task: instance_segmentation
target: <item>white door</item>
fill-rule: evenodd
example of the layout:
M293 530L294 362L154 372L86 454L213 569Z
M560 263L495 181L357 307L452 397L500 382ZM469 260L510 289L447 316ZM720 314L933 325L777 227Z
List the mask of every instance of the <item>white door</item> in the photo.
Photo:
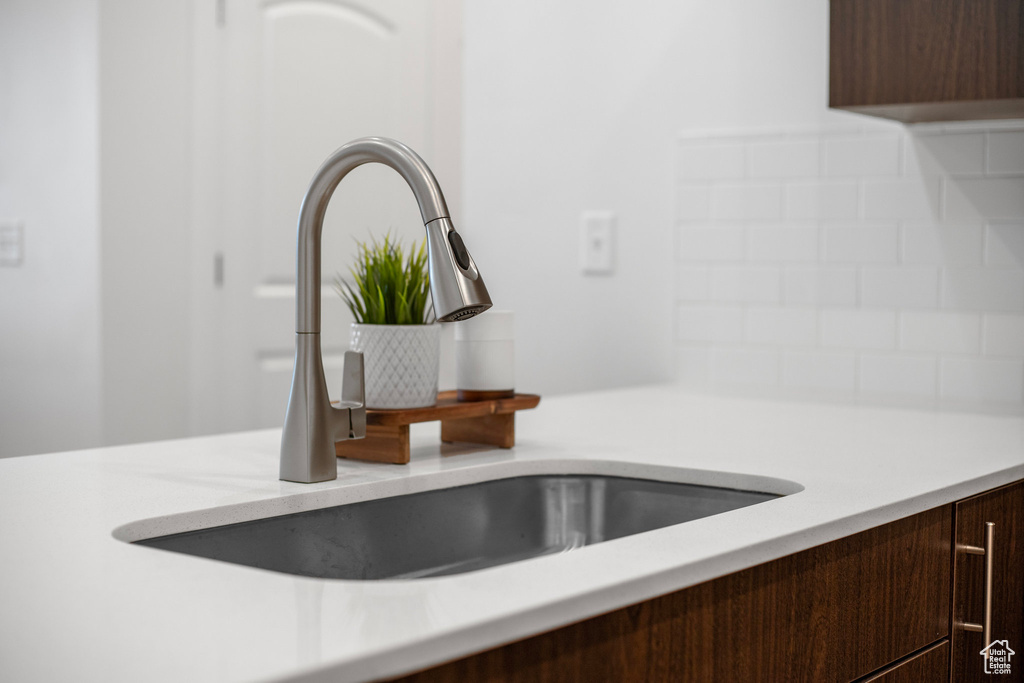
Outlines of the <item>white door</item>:
M198 265L217 262L218 280L198 276L193 298L196 321L193 339L193 428L197 433L281 426L289 392L294 348L296 220L305 189L320 163L339 146L358 137L374 135L398 138L419 152L433 168L453 207L457 204L459 120L442 120L459 94L458 1L438 0L196 0L194 256ZM358 241L391 233L407 242L424 239L424 231L414 197L397 173L378 164L358 168L338 187L326 216L323 240L322 342L330 395L340 392L340 358L348 343L349 313L329 285L336 272L347 274Z

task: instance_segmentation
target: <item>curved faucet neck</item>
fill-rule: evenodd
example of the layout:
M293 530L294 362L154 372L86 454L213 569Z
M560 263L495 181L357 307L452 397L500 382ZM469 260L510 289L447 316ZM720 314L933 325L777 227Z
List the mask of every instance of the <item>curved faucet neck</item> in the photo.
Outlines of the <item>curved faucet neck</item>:
M362 138L345 145L332 154L315 174L301 206L298 227L296 301L296 352L291 391L282 434L280 476L282 480L308 483L335 479L337 475L335 441L366 437L366 409L363 390L363 356L355 351L346 353L342 403L332 408L328 394L320 347L321 301L321 236L327 205L337 185L352 170L363 163L376 162L390 166L404 178L416 197L426 229L431 299L438 322L457 321L478 314L491 306L491 300L473 260L451 223L442 193L431 171L417 154L401 143L386 138Z
M384 164L396 170L405 180L416 198L424 224L442 218L449 218L448 208L440 188L433 174L422 158L404 144L387 138L369 137L353 141L336 150L318 169L303 200L299 215L297 243L296 332L300 334L316 334L320 333L321 287L321 240L324 217L333 192L347 174L360 165L373 162Z

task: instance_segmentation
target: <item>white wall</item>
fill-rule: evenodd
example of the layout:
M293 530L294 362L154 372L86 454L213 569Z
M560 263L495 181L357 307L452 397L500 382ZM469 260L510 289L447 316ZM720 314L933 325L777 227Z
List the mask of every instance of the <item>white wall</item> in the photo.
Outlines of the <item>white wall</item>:
M141 3L119 0L68 2L4 2L0 6L0 118L0 220L21 219L25 226L25 262L20 268L0 268L0 457L179 436L187 434L189 232L190 18L189 3Z
M100 443L99 357L98 190L97 3L83 0L54 0L45 4L28 0L5 0L0 5L0 220L23 220L26 252L21 267L0 267L0 457L84 447Z
M1018 410L1022 407L1024 338L1022 267L1021 169L990 164L995 153L1024 158L1024 149L1013 135L938 128L908 134L902 126L827 109L828 3L817 0L692 0L684 2L471 2L467 7L465 138L466 232L499 305L518 309L520 386L544 392L586 389L671 376L704 389L789 395L798 389L819 396L950 405L973 409ZM620 215L620 270L613 279L584 279L575 270L578 214L590 209L611 209ZM961 222L973 252L958 264L907 255L907 240L941 241L953 222ZM847 145L857 154L872 154L871 131L884 131L885 149L878 151L896 168L859 167L836 173L826 150ZM854 255L855 245L882 231L889 242L885 255ZM852 298L837 304L823 293L837 276ZM964 349L949 351L942 329L966 336ZM922 343L908 341L914 326L930 329ZM837 255L839 234L850 237L849 254ZM827 215L830 201L842 202L843 217ZM793 168L808 157L813 168Z
M99 80L101 167L100 183L103 404L104 408L103 438L106 445L184 436L188 433L189 295L193 272L190 249L191 77L191 32L192 2L138 2L134 0L101 0L99 16ZM195 276L211 276L212 268Z
M674 138L688 128L818 122L844 116L826 110L827 4L816 0L731 0L639 3L529 0L515 3L467 2L465 72L465 233L498 306L517 310L517 380L523 389L545 393L575 391L672 378L673 188ZM577 266L579 213L589 209L611 210L618 215L617 271L611 278L582 277Z
M480 268L496 307L515 310L517 318L517 382L521 389L543 393L569 392L668 378L670 326L666 311L670 284L670 160L658 131L669 126L663 112L649 105L663 101L662 61L673 37L667 31L651 35L638 14L624 4L466 2L464 76L464 217L459 227ZM592 209L614 211L618 218L616 273L610 277L581 277L577 262L580 213Z

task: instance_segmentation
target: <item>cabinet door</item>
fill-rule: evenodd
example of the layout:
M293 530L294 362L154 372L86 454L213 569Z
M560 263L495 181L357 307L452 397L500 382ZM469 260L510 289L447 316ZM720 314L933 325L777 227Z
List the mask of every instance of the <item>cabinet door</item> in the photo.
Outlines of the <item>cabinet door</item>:
M830 59L830 106L908 122L942 120L1014 118L1024 115L1024 0L831 0Z
M1014 652L1008 655L1010 674L997 676L1000 681L1024 681L1024 483L1019 482L957 503L955 512L956 548L954 567L952 680L957 682L992 681L990 672L1000 667L996 661L987 662L981 651L995 641L1006 641L995 646ZM989 634L974 630L965 624L984 626L987 584L991 586L991 625ZM985 548L986 523L992 523L991 557L972 552L969 548ZM986 561L991 561L991 582L986 580Z

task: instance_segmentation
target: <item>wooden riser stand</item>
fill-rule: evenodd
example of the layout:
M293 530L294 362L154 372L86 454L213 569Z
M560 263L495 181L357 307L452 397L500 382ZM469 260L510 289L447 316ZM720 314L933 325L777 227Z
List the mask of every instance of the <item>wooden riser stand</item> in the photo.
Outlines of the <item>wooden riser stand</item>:
M511 397L472 401L459 401L455 390L439 393L437 405L431 407L397 410L367 410L367 438L337 442L335 446L338 457L386 463L407 464L410 458L410 445L409 430L411 424L441 420L441 441L446 442L465 442L511 449L515 443L515 411L535 408L540 403L540 395L516 394Z

